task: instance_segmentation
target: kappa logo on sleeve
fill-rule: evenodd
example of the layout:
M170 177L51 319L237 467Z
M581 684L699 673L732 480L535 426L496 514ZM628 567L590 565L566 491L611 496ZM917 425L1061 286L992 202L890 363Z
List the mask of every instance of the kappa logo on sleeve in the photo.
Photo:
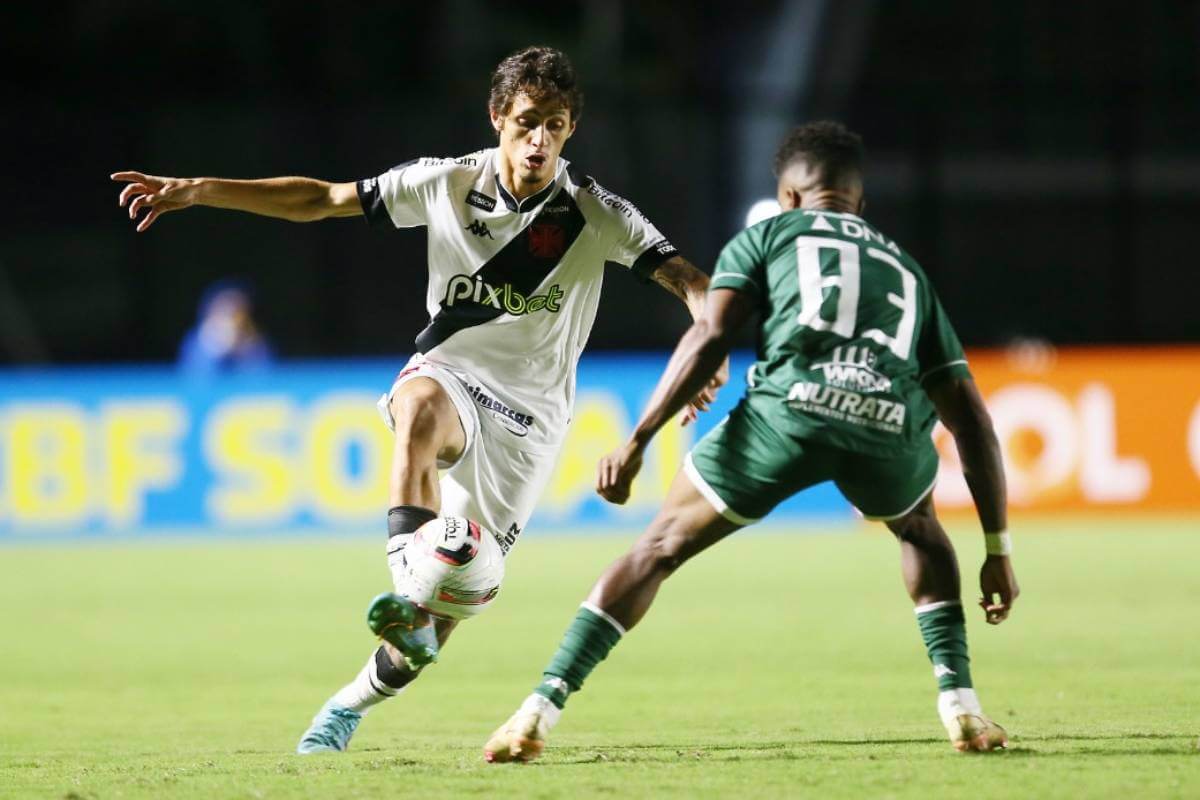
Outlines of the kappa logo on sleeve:
M466 198L467 204L485 211L494 211L496 204L496 199L475 190L470 190Z

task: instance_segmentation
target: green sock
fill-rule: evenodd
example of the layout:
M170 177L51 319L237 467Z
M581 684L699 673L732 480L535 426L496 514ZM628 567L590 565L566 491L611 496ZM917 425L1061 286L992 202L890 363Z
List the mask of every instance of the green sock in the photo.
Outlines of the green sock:
M962 688L972 688L965 628L965 616L960 602L955 601L949 605L932 604L935 608L918 607L917 619L928 653L940 691Z
M548 698L558 709L563 707L569 694L580 689L584 681L596 666L605 658L625 632L618 624L599 609L586 603L579 611L563 637L558 649L543 673L544 679L534 692Z

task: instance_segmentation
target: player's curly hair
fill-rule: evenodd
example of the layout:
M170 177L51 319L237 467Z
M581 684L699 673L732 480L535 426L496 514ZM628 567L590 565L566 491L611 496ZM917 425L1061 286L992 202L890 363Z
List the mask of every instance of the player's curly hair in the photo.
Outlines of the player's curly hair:
M776 177L780 176L795 162L804 161L821 173L822 182L830 186L838 185L848 178L861 177L864 152L862 139L841 123L832 121L815 121L798 126L791 130L781 144L775 156L774 169Z
M573 121L580 119L584 100L575 69L570 60L563 51L543 46L532 46L511 54L499 63L492 75L489 105L494 112L502 115L508 113L517 94L524 92L536 101L554 97L559 98L569 110Z

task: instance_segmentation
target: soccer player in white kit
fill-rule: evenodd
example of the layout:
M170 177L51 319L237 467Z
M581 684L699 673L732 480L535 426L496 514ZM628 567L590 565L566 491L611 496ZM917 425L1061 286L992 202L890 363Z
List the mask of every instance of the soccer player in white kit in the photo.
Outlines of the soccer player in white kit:
M396 438L389 486L388 559L397 593L376 598L370 625L385 639L357 676L324 704L297 746L300 753L344 750L364 713L412 682L461 620L482 610L498 590L505 558L524 527L551 474L570 419L577 361L594 321L606 262L614 262L678 295L695 319L702 314L709 277L678 255L676 249L631 203L608 191L559 156L583 109L573 65L561 51L533 46L504 59L492 74L489 113L499 146L455 158L420 158L353 184L294 177L246 181L205 178L179 179L119 171L111 177L126 183L119 200L144 232L161 214L200 204L298 221L360 215L384 227L428 227L428 325L416 338L417 351L380 402L380 411ZM446 518L428 547L407 548L419 527L440 517ZM728 375L723 368L686 413L704 410ZM460 526L455 516L483 526Z

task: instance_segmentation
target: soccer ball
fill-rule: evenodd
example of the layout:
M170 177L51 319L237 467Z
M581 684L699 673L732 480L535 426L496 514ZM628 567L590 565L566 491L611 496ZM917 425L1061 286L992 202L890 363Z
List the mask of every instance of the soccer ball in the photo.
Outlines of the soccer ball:
M494 536L475 521L463 517L437 517L421 526L405 549L402 567L393 573L396 592L404 595L434 615L458 620L480 614L498 593L504 572L503 554Z

